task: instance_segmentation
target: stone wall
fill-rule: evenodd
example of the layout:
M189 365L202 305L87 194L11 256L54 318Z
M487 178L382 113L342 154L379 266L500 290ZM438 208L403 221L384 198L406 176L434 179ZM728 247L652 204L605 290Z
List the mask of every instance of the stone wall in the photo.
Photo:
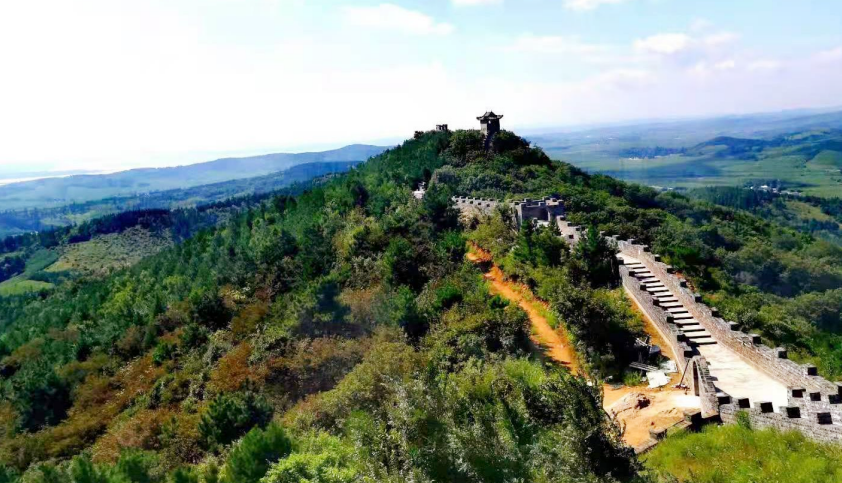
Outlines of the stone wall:
M839 386L818 376L816 368L810 365L800 365L787 359L787 352L782 348L772 349L762 344L759 336L738 331L735 323L727 322L718 316L717 311L701 303L698 295L691 292L686 286L686 282L672 273L672 268L660 262L659 257L650 253L647 247L627 241L618 240L618 246L622 253L636 258L646 265L666 286L695 318L717 341L736 353L755 368L792 388L803 388L811 392L820 392L826 395L839 395Z
M510 203L514 209L518 224L521 225L526 220L535 220L543 222L550 223L560 217L564 219L564 205L562 201L555 197L546 197L542 199L526 199Z
M491 214L496 207L501 203L496 200L479 198L461 197L453 197L452 200L457 209L463 212L469 212L474 211L485 214Z
M560 232L563 239L572 245L578 243L582 236L582 228L572 224L566 220L564 216L556 217L556 224Z
M687 362L693 355L692 349L684 342L679 341L678 338L680 332L676 325L667 322L667 312L660 308L655 306L653 297L648 292L640 290L640 284L638 280L629 273L629 269L624 265L620 265L620 273L623 285L626 291L629 295L645 313L654 324L664 340L669 344L669 349L675 356L677 365L680 371L686 366Z
M752 428L759 429L773 428L782 431L796 430L815 440L831 443L842 443L842 426L831 422L828 417L815 414L806 414L795 406L780 407L780 412L772 412L771 403L763 403L755 404L755 407L748 407L748 401L742 400L720 405L720 416L723 422L734 424L737 420L737 414L742 411L747 415Z
M782 348L770 348L762 344L759 336L738 331L735 323L726 321L718 316L718 311L700 302L700 296L689 290L685 281L674 274L672 268L660 261L660 257L649 252L648 247L627 241L615 239L621 252L639 260L673 293L689 312L717 341L736 353L749 364L788 386L788 404L775 412L771 402L742 399L734 400L728 395L720 392L713 395L722 422L735 423L738 411L745 411L754 428L774 428L782 431L797 430L816 440L838 443L842 442L842 385L828 381L818 376L816 368L810 365L800 365L787 359L787 352ZM707 389L708 378L701 376L704 386L699 391L703 406L710 405L712 382ZM696 356L691 361L690 367L698 358L700 374L707 373L706 362L703 358ZM671 319L667 316L668 327Z
M675 357L677 368L683 377L681 382L687 386L691 394L697 394L701 400L702 416L706 418L716 416L718 412L718 405L717 392L710 375L707 362L703 357L695 355L693 349L684 341L680 340L681 331L677 326L669 321L667 312L654 305L654 299L651 294L641 289L639 280L632 275L626 266L621 265L620 270L623 286L627 293L637 304L653 323Z

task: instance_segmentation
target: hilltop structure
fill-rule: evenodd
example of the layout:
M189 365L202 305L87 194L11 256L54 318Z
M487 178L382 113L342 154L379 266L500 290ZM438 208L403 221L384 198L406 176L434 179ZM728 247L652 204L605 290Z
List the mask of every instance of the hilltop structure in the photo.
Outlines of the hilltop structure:
M485 140L485 149L487 150L493 138L500 130L500 121L503 117L503 115L496 115L493 111L489 111L481 116L477 117L481 124L481 132L484 136Z

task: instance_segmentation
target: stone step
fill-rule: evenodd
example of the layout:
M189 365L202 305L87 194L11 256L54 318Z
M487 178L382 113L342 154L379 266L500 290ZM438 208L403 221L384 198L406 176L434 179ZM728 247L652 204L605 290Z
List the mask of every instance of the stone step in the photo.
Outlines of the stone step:
M676 307L668 308L667 311L674 315L688 313L687 309L682 306L680 307Z
M699 323L696 319L689 318L691 319L687 319L677 320L675 321L675 325L682 327L689 325L695 325Z
M680 328L682 332L687 333L691 333L705 331L705 330L701 325L695 324L697 325L691 325L683 326Z
M659 302L678 302L678 299L673 294L669 293L660 293L660 294L653 296L653 298L659 300Z
M710 337L702 339L691 339L689 342L691 346L713 345L717 344L716 340Z
M664 286L648 286L644 288L649 292L652 293L656 292L659 293L670 293L668 289Z
M659 303L660 307L664 308L668 308L683 307L683 306L680 302L676 301L664 301L660 300Z
M694 320L694 318L692 314L687 313L685 314L672 314L676 324L681 323L679 322L685 321Z

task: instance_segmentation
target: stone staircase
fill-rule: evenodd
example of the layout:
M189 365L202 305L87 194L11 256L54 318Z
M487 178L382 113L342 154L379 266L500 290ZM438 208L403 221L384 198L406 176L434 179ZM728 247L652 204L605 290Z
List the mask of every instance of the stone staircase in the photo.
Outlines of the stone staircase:
M690 346L695 347L706 345L714 345L718 342L693 317L678 299L644 264L636 260L627 264L631 274L639 280L641 289L652 296L656 305L666 311L680 330Z

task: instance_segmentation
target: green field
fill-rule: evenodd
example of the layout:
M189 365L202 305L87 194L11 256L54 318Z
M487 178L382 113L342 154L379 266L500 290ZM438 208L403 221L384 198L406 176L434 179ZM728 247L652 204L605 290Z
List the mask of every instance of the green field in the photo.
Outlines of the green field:
M736 186L778 181L786 188L799 190L806 194L825 197L842 196L842 133L838 119L832 118L812 123L795 121L772 128L761 120L754 121L754 129L750 129L751 120L736 127L724 122L711 121L707 123L669 123L628 126L537 136L531 139L554 159L569 162L589 172L597 172L630 181L657 187L688 189L709 186Z
M85 274L102 275L113 269L126 268L136 263L145 257L156 253L172 244L171 239L167 236L155 233L140 227L133 227L122 232L98 236L88 241L65 246L56 262L46 268L47 272L55 272L73 271Z
M20 295L37 292L44 290L50 290L55 286L51 283L21 279L15 277L0 284L0 296L11 296Z
M0 283L0 296L11 296L51 289L54 285L51 283L40 281L30 280L30 277L52 265L59 258L58 253L53 250L42 249L34 253L27 259L25 271L22 273L10 279Z

